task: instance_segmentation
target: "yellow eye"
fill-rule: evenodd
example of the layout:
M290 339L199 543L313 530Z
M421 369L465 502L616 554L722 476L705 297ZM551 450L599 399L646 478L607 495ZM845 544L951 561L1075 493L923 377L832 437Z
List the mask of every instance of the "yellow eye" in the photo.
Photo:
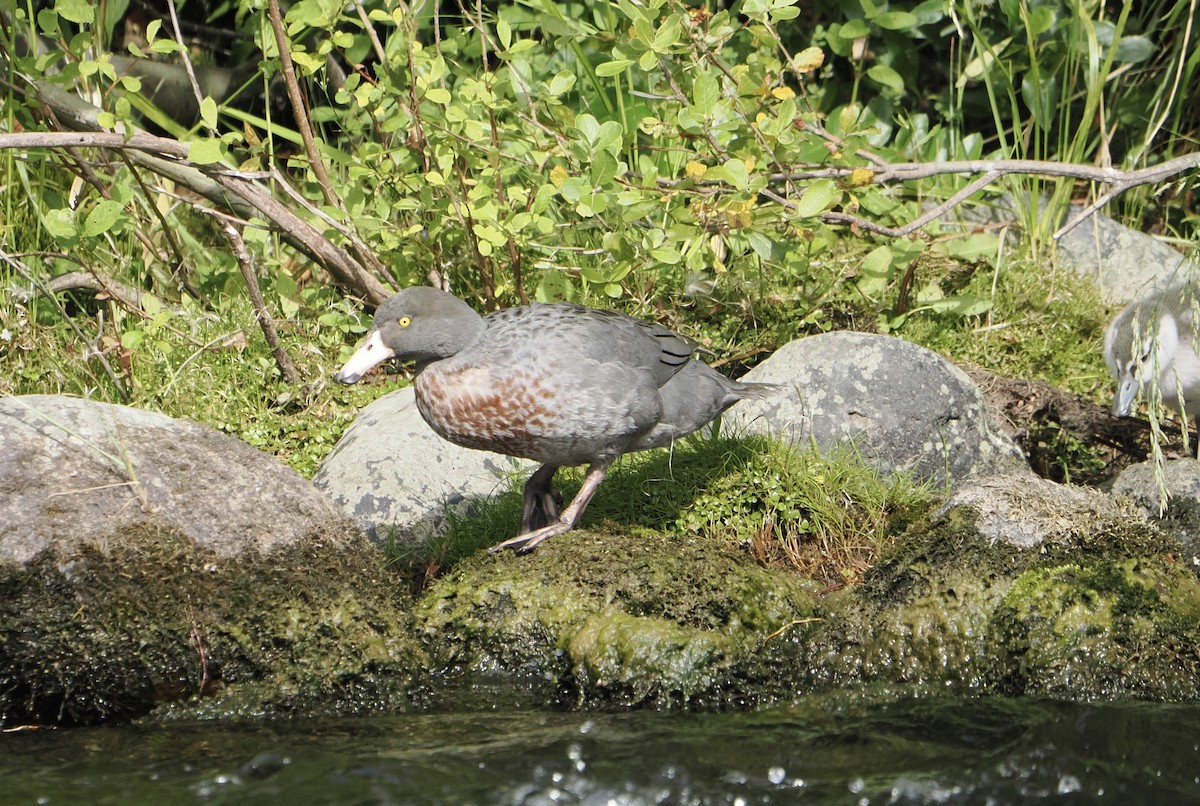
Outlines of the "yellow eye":
M401 316L397 321L400 327L405 328L409 326L411 322L411 318L407 316Z

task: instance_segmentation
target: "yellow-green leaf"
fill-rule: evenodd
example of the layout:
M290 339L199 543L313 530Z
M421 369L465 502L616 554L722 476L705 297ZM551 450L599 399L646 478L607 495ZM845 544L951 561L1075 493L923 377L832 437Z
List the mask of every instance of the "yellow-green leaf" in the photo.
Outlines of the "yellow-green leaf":
M802 195L796 206L795 215L805 218L817 216L829 207L837 194L837 189L833 180L827 179L818 179L811 183Z
M202 122L210 129L215 129L217 124L217 105L214 99L210 97L206 97L201 101L200 108L200 114Z
M634 63L634 60L624 59L615 59L606 63L596 66L595 71L598 76L611 76L622 72Z
M223 157L222 144L220 140L215 138L194 141L189 144L188 158L191 162L202 165L220 162Z

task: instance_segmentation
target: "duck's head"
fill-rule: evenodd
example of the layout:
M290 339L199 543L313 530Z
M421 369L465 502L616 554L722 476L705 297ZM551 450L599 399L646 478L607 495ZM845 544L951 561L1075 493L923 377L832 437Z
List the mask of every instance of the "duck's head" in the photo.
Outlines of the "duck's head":
M395 294L379 306L367 338L334 376L335 380L347 384L354 384L371 368L391 358L415 362L420 366L454 355L473 341L486 326L480 316L466 303L450 294L430 287L413 287Z
M1111 414L1121 417L1129 417L1139 394L1155 388L1170 369L1179 345L1178 328L1175 317L1159 305L1147 308L1131 306L1121 313L1108 328L1105 338L1105 355L1107 366L1117 382L1117 390Z

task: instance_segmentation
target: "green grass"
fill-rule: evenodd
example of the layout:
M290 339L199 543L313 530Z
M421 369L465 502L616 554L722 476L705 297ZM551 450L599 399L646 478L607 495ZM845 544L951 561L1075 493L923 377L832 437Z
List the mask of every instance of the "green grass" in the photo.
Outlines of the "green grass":
M1086 278L1060 270L1046 270L1044 263L1028 260L1011 260L997 279L985 269L960 277L963 292L992 299L992 308L986 315L962 318L926 315L911 318L897 335L944 354L958 362L972 363L1008 377L1040 380L1108 405L1113 384L1103 360L1103 333L1113 312L1101 302L1096 287Z

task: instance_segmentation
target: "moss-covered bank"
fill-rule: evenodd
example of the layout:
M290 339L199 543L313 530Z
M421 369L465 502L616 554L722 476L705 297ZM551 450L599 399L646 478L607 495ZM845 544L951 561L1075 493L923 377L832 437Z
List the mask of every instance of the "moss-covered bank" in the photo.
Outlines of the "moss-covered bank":
M835 691L875 698L921 690L966 694L1035 695L1079 700L1131 697L1160 700L1200 699L1200 576L1180 557L1178 541L1095 493L1096 511L1068 523L1056 518L1053 536L1027 548L981 537L978 520L962 505L911 531L859 584L830 591L791 572L762 568L745 547L697 536L579 531L548 542L531 554L472 555L414 600L405 576L388 568L380 550L363 541L316 536L270 554L221 559L168 532L144 530L72 555L44 553L22 568L6 567L0 577L0 707L5 722L80 724L152 714L158 718L382 712L396 709L629 706L698 709L750 707Z
M1143 521L1078 523L1060 539L1026 549L984 539L962 513L953 512L932 527L914 532L857 587L820 600L816 613L822 618L774 646L757 675L777 680L776 689L791 684L793 694L842 686L923 687L942 692L1039 695L1075 700L1132 697L1160 700L1190 700L1200 697L1200 679L1195 672L1200 655L1200 582L1191 568L1176 559L1178 544Z
M81 724L140 716L166 704L190 714L225 715L386 711L404 706L413 671L422 665L410 635L405 581L386 569L381 552L364 543L347 545L344 539L317 535L264 555L249 552L232 560L219 557L168 531L144 530L119 535L103 548L85 547L71 553L46 551L24 566L0 566L0 718L7 724L26 722Z
M1200 580L1188 565L1176 560L1177 543L1138 518L1122 522L1115 507L1032 549L982 539L970 518L957 511L911 533L859 585L825 594L788 572L765 571L735 549L675 536L578 533L550 543L533 556L477 557L434 586L418 604L415 623L428 655L457 690L505 676L534 699L568 706L635 705L700 708L745 706L785 700L840 688L911 691L915 688L969 694L1028 694L1074 699L1137 697L1162 701L1200 698Z

